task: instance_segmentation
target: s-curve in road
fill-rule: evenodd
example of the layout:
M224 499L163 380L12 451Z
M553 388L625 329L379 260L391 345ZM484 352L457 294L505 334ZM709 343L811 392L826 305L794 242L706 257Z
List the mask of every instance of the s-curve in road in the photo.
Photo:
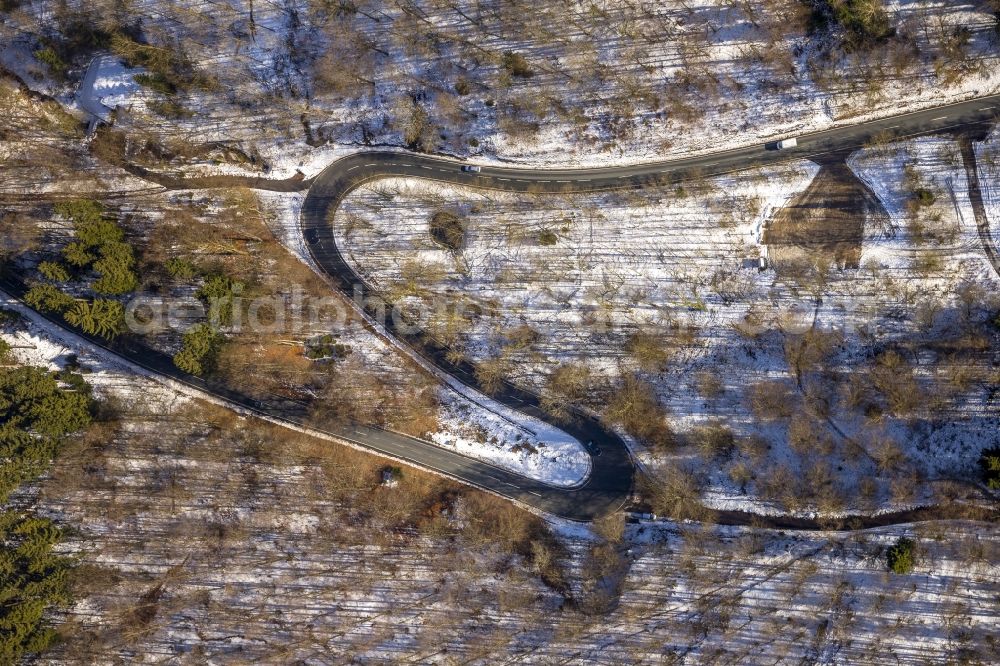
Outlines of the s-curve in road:
M709 176L792 159L839 159L878 136L898 138L949 131L976 132L984 136L1000 113L999 95L798 136L795 148L778 150L773 143L660 162L614 167L579 169L540 169L482 166L471 170L458 160L394 151L361 152L335 161L313 180L301 212L301 230L315 263L346 296L361 305L367 319L443 381L480 390L472 364L449 360L445 348L384 314L388 308L342 256L329 220L347 194L364 183L387 177L413 177L494 190L545 192L578 192L641 186L694 176ZM626 503L633 484L634 466L623 440L591 416L577 415L568 423L555 423L540 408L538 396L507 383L489 397L522 413L550 422L582 442L592 454L592 472L584 484L574 490L551 487L411 438L372 429L358 431L356 441L370 448L432 468L450 476L557 515L582 520L593 519Z

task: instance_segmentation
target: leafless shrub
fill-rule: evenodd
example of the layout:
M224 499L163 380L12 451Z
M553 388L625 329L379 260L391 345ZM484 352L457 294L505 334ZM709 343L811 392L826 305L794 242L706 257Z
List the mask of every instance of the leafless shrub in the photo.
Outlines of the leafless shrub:
M768 441L763 437L757 434L752 434L746 437L738 439L736 443L739 454L747 458L753 463L757 463L761 461L767 453L770 448Z
M762 498L778 502L788 511L794 511L803 507L803 502L801 498L801 480L785 464L778 464L764 473L758 482L758 486Z
M785 380L764 380L754 384L750 389L749 399L751 408L757 417L766 421L775 421L789 418L794 411L796 403L792 386Z
M893 502L906 503L913 501L920 486L919 480L914 472L899 473L890 480L890 492Z
M705 370L697 373L695 377L695 387L699 394L705 398L712 399L720 397L725 392L725 386L718 372L714 370Z
M703 458L707 460L728 457L732 452L735 446L735 438L732 430L721 422L717 421L695 427L689 434L689 439Z
M881 473L886 474L899 471L906 459L904 454L898 443L890 437L883 435L876 435L871 438L865 448L872 457Z
M814 420L804 413L795 413L791 418L789 422L787 440L790 448L801 455L813 452L813 448L816 438L815 433L818 425Z
M455 252L459 251L465 246L467 222L456 212L449 210L440 210L433 213L430 220L429 227L432 238L439 244Z
M924 398L923 393L915 377L913 368L902 355L895 351L890 350L882 353L877 358L871 371L872 384L885 400L889 410L898 415L905 415L910 414L922 404Z
M844 382L840 383L840 391L842 399L847 407L852 409L856 409L866 404L871 397L871 388L869 382L860 373L850 373Z
M700 489L696 478L690 473L675 465L664 465L649 475L641 477L639 481L640 492L648 499L655 513L679 520L687 519L694 520L710 520L713 513L700 502Z
M522 324L506 331L504 335L504 350L517 351L526 349L540 340L541 334L536 330L527 324Z
M634 376L625 377L623 385L612 397L605 412L606 417L611 421L620 425L630 434L644 442L659 448L665 448L673 444L674 436L667 424L663 408L659 403L652 385Z
M817 369L843 342L843 335L838 331L819 328L810 328L806 333L798 335L786 335L784 349L787 362L795 375L800 378L806 373Z
M664 370L670 357L669 352L662 337L646 332L639 331L633 334L626 345L626 349L642 370L650 372L659 372Z
M749 464L744 461L736 461L731 464L727 470L727 474L732 482L744 488L753 478L753 472Z
M878 481L870 476L864 476L858 483L857 496L863 506L869 508L873 507L876 503L880 489Z
M476 378L481 388L487 393L495 393L500 389L508 377L511 370L511 365L509 360L501 355L493 358L483 360L478 362L475 367L475 372Z
M572 364L568 363L559 366L550 373L546 381L546 390L542 400L542 407L549 413L558 418L567 418L571 407L578 404L586 398L592 381L589 367L582 364Z
M619 543L623 540L626 522L624 513L619 511L600 518L593 522L594 528L596 533L608 542L615 544Z

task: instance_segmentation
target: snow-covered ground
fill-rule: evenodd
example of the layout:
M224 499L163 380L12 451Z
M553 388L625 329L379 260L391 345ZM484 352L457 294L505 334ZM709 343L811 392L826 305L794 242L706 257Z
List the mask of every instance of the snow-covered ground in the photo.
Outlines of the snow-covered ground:
M981 265L984 279L991 270L978 236L975 216L968 196L968 181L957 142L945 137L928 137L877 149L869 149L857 152L848 163L852 169L876 194L889 215L889 228L868 229L862 250L861 263L888 269L913 269L918 251L932 252L942 261L957 267ZM926 222L916 227L909 210L916 189L923 189L931 193L935 200L930 209L921 213ZM985 177L984 193L995 186L996 180ZM914 236L916 232L929 236L925 241Z
M812 515L819 501L824 515L907 508L929 500L930 486L905 493L873 470L874 460L889 458L898 447L904 460L928 479L973 475L979 450L993 444L999 423L991 406L995 401L977 380L953 390L946 379L956 364L978 377L989 368L926 350L915 361L915 379L927 392L948 394L935 417L916 421L886 414L873 422L838 402L848 376L868 373L870 337L904 345L915 336L949 338L976 287L988 294L998 283L979 240L957 143L943 138L926 138L857 153L849 162L889 211L865 224L860 270L825 269L814 285L774 270L758 271L762 229L787 201L808 186L818 167L807 163L738 174L646 192L564 196L531 196L477 191L408 179L380 181L354 192L334 219L340 243L360 274L377 289L410 303L451 303L479 313L462 330L458 346L475 360L508 359L515 380L544 392L546 377L561 364L574 363L589 367L597 385L638 370L626 351L629 335L646 330L666 336L669 357L666 370L643 374L656 386L672 427L682 434L719 423L733 430L740 453L726 464L708 464L703 498L716 508L787 514L788 502L761 502L757 493L782 493L795 486L807 496L826 490L792 511ZM788 388L793 405L823 384L795 389L784 340L813 329L841 340L832 351L830 371L842 376L823 391L831 391L829 421L766 422L751 409L755 387L768 380ZM455 212L466 221L465 247L458 253L438 245L429 234L429 220L439 211ZM934 202L921 209L920 226L911 224L906 208L914 182L934 193ZM815 445L789 444L791 428L812 428ZM707 374L718 382L718 395L706 396L698 386ZM988 298L971 302L974 318L991 306ZM764 437L765 450L741 443L752 437ZM646 463L655 464L659 456L640 450ZM527 346L515 343L528 327ZM937 313L922 330L926 312Z
M3 21L0 25L0 64L23 80L33 89L46 94L58 94L61 86L49 76L45 66L34 57L34 52L38 47L37 42L29 35L20 33L16 26Z
M387 7L383 24L373 27L363 15L345 20L349 32L364 23L394 66L357 100L336 100L316 93L307 114L313 134L329 140L321 149L305 146L299 106L275 104L266 111L246 104L265 90L308 87L309 75L290 66L290 29L313 35L315 46L327 43L323 19L292 6L257 6L250 26L248 5L235 1L225 3L230 18L242 17L241 29L221 30L213 7L192 3L184 10L149 2L136 5L148 25L187 38L194 25L206 31L188 44L196 65L218 75L226 101L195 90L182 101L198 112L186 121L147 116L132 77L113 57L97 59L83 89L124 111L123 129L154 126L165 140L195 136L200 140L231 140L256 149L272 162L274 176L317 172L327 161L361 145L401 144L398 103L405 90L431 100L448 97L429 83L446 76L441 63L467 58L460 37L475 34L490 51L518 50L535 66L536 75L458 99L467 122L438 149L460 155L537 164L597 164L629 162L759 141L761 137L798 131L995 91L997 71L988 43L993 17L967 6L944 8L922 0L886 3L891 19L916 41L961 24L973 27L969 61L979 69L943 81L922 64L889 83L870 100L856 90L818 88L806 64L817 46L783 30L766 11L764 23L747 20L753 9L710 0L676 5L604 7L610 21L584 39L588 6L571 6L562 23L571 27L565 44L510 43L508 25L483 38L480 26L453 7L426 7L423 21L438 30L450 55L416 53L384 31L394 22L409 20L404 12ZM519 380L538 386L545 371L564 361L582 360L608 378L633 369L621 355L622 339L603 329L667 328L688 331L698 344L681 349L660 384L675 427L683 431L705 421L704 400L690 393L692 373L713 367L720 353L729 360L747 343L728 328L764 311L779 309L807 323L857 325L890 298L946 297L959 276L973 282L991 277L973 234L965 181L954 145L933 138L858 157L851 164L878 191L890 214L890 229L868 229L863 247L863 269L848 280L834 274L830 293L818 310L802 291L751 266L761 253L760 230L769 213L806 185L815 168L804 164L795 175L767 173L709 181L707 196L696 187L638 195L610 194L592 198L567 217L572 200L523 201L504 219L505 196L427 188L416 205L405 196L386 199L375 186L359 206L371 208L380 237L358 227L365 255L354 257L373 283L391 287L413 267L444 269L443 284L486 307L467 337L468 354L481 360L498 351L505 333L524 322L542 334L532 359L521 353ZM682 123L670 114L621 107L629 77L591 85L595 64L638 74L665 99L684 68L699 67L716 77L729 102ZM461 198L474 225L469 248L459 263L426 239L426 209ZM900 171L903 159L928 162L927 183L938 192L930 225L918 234L935 238L935 251L913 245L917 239L905 218L909 174ZM585 109L578 119L546 111L529 139L513 131L499 116L499 106L523 105L532 98ZM782 359L753 353L736 364L747 367L745 380L779 376ZM295 194L277 202L284 241L301 258L306 257L291 222L297 204ZM25 65L32 49L14 19L4 57ZM658 36L636 52L634 39L613 39L614 26L631 26L626 34ZM726 421L749 429L752 420L733 404ZM996 206L990 178L983 177L991 217ZM875 327L898 333L903 327L884 317ZM763 56L792 56L778 69ZM497 76L500 68L489 62L476 64ZM573 71L580 79L567 86L564 71ZM482 223L493 214L502 216L496 225ZM887 274L895 278L890 289L881 285ZM238 36L251 27L252 39Z
M1000 128L996 128L984 142L977 143L974 147L977 158L978 177L994 246L1000 249Z
M80 85L77 97L81 107L90 114L107 122L112 111L120 107L127 111L132 104L140 103L144 97L141 92L141 88L134 77L144 72L140 69L127 68L119 59L112 56L98 56L91 61Z
M334 158L365 146L398 147L408 144L404 134L417 116L426 118L431 151L487 162L513 162L528 165L599 165L633 163L759 143L768 138L802 133L993 93L1000 90L1000 59L993 45L995 19L985 8L920 0L893 0L883 3L900 38L890 55L894 76L873 75L874 84L858 80L856 71L831 73L818 66L822 40L806 36L807 21L800 3L734 3L723 0L652 3L604 3L597 13L589 2L524 7L518 16L470 2L420 3L419 31L411 12L391 4L379 7L377 22L364 12L339 12L336 17L309 3L251 3L244 0L174 3L145 0L129 6L155 40L180 40L195 66L218 81L215 88L182 96L178 101L194 113L190 118L166 119L150 112L143 103L156 95L138 88L114 58L100 59L93 88L105 105L121 107L120 127L162 136L165 141L234 142L263 156L273 177L290 177L298 170L313 176ZM45 68L31 56L38 44L12 20L0 59L34 85L69 101L73 95L44 76ZM350 86L347 96L324 91L321 80L332 70L371 84ZM511 77L500 64L506 51L523 55L535 73L529 78ZM187 167L217 173L247 173L248 166L206 163ZM969 42L955 52L943 53L958 26L970 29ZM416 48L408 35L433 35L434 49ZM43 2L23 7L43 21L52 19ZM468 94L455 91L462 80L471 85ZM915 58L910 44L923 51Z
M491 539L517 538L501 518L485 545L461 532L468 510L463 499L440 517L447 530L391 526L404 490L382 486L359 495L353 475L358 461L312 450L295 456L294 436L282 439L270 432L236 431L222 414L202 413L181 401L130 404L122 428L73 479L42 480L38 510L70 527L60 548L95 567L85 597L54 617L72 629L42 663L64 663L89 648L107 659L197 654L200 661L307 662L332 651L368 662L470 663L655 663L681 655L708 662L757 663L760 658L852 665L893 657L904 663L943 662L960 657L988 663L1000 578L1000 537L990 524L955 521L902 525L856 532L793 532L647 521L625 526L623 540L601 549L592 528L558 522L565 593L543 584L522 556L503 551ZM911 574L888 573L885 551L902 536L916 541L916 562ZM137 610L152 597L156 612L136 626ZM360 484L371 487L377 468L363 471ZM48 351L25 358L43 364ZM43 348L42 337L23 338Z
M323 273L316 265L311 256L301 230L300 221L300 211L305 197L305 193L280 193L265 191L258 191L257 196L264 204L268 212L267 219L268 228L278 241L294 256L307 266L319 276L323 278Z
M378 662L411 657L428 664L453 659L531 663L660 660L667 654L751 664L765 650L770 657L854 665L891 655L904 662L981 658L995 621L995 590L1000 582L997 533L984 524L956 522L904 525L852 533L794 533L656 522L627 526L623 543L610 551L616 565L596 589L615 588L620 596L608 611L590 614L567 611L560 595L523 572L521 561L462 542L355 523L367 504L334 502L316 487L327 474L322 464L272 455L270 438L255 450L252 431L224 445L209 435L213 427L185 415L186 397L59 340L57 332L31 323L27 331L2 335L23 362L58 368L75 352L98 391L128 404L127 424L78 484L46 486L39 509L74 527L63 547L88 563L116 573L59 617L78 624L58 649L75 649L93 629L105 656L166 655L195 651L204 659L225 662L236 651L244 661L284 661L334 650ZM570 588L577 604L590 604L593 533L579 526L560 524ZM136 599L159 581L167 581L154 618L123 642L107 629L135 616ZM914 572L901 575L886 572L885 550L903 536L917 541ZM386 488L376 515L390 514L397 490Z
M511 409L452 379L439 391L443 407L439 415L440 431L430 436L431 441L464 454L557 486L573 486L582 483L590 473L591 459L579 442L560 429ZM282 244L295 256L323 278L322 272L315 265L304 242L298 222L299 212L304 194L261 193L261 198L269 208L269 227ZM352 334L370 338L367 342L377 348L380 355L385 351L384 341L364 330L354 329ZM402 353L409 354L408 350L400 348Z
M792 197L807 186L819 167L803 161L790 166L710 179L706 182L670 190L601 194L588 197L543 196L528 198L512 194L477 191L418 180L385 179L353 193L339 209L334 222L345 253L364 279L387 294L404 294L416 287L424 299L468 300L482 308L484 315L473 323L464 344L474 359L488 358L499 350L503 335L525 323L542 336L532 348L543 356L534 366L542 370L581 356L614 372L622 351L621 336L642 327L664 325L671 317L692 328L711 325L718 315L711 306L723 306L738 294L747 297L774 279L758 270L763 224ZM453 254L435 243L429 232L430 217L439 210L458 212L467 221L466 243L461 253Z
M666 523L627 525L623 541L593 556L594 535L580 526L560 530L569 594L563 595L539 582L522 559L464 539L357 523L359 513L389 514L399 490L389 488L346 502L315 491L324 469L320 464L248 459L238 451L246 442L202 441L196 424L165 428L160 413L134 417L134 433L106 453L97 471L117 480L110 491L102 485L47 489L44 508L74 527L68 545L82 552L83 562L116 569L116 576L69 609L66 620L79 623L51 655L54 664L66 660L76 647L100 645L101 656L134 661L137 655L197 654L201 661L270 663L320 660L335 652L366 662L570 664L663 662L677 659L707 663L814 663L854 665L889 659L903 663L941 663L960 658L988 663L996 613L998 534L987 525L959 522L904 525L853 533L786 532ZM113 629L134 616L138 597L165 580L153 619L123 639ZM913 573L888 574L885 550L902 536L916 540L917 557ZM603 566L608 576L593 584Z
M672 654L707 662L860 664L888 659L902 663L936 662L964 652L984 658L995 606L990 591L998 582L997 532L983 533L981 524L951 522L943 524L900 526L843 535L804 533L766 536L743 529L719 529L714 537L701 540L697 533L673 528L640 527L642 534L632 534L647 545L634 547L621 601L602 633L630 637L623 646L612 643L610 650L580 650L576 658L635 659L635 655ZM904 576L886 573L884 551L901 536L916 539L919 562L912 574Z
M590 474L591 458L576 440L556 427L493 403L488 410L443 388L442 393L443 408L439 420L441 431L431 435L431 439L439 445L473 457L480 458L533 478L558 486L572 486L580 484Z
M520 40L506 40L495 34L476 34L476 43L498 53L513 49L546 66L531 79L516 81L509 93L497 91L496 105L474 96L461 99L460 106L477 117L467 131L448 140L443 152L471 157L480 163L513 162L536 166L595 166L652 161L755 144L774 137L800 134L957 101L1000 91L1000 61L990 45L993 17L970 6L944 8L927 0L893 0L884 4L892 22L916 33L915 27L927 23L926 35L944 33L959 24L973 30L969 51L982 63L971 73L945 84L926 68L880 79L881 90L850 90L851 84L826 90L812 81L807 62L816 56L815 46L792 34L784 34L786 17L773 4L764 9L749 3L741 7L719 0L700 0L693 3L663 3L636 8L627 5L602 7L608 22L594 33L578 32L574 27L587 23L588 3L566 6L569 16L559 24L567 31L565 44L554 48ZM650 86L654 95L670 98L672 85L692 66L733 92L714 103L705 101L711 92L695 97L706 106L685 120L663 107L648 108L624 91L633 79ZM393 118L401 81L392 76L377 81L373 95L347 107L326 107L321 96L312 101L325 112L317 115L316 130L339 134L358 121L370 128ZM526 137L507 129L496 108L506 101L523 108L556 97L564 107L582 109L582 116L568 119L554 112L537 121L537 130ZM299 144L284 141L262 148L280 175L290 175L298 168L311 175L317 165L311 151ZM453 7L424 7L422 17L442 35L465 35L470 28L465 17L478 14L478 8L456 3ZM379 45L387 50L394 69L421 81L427 65L387 39ZM281 49L258 39L254 45L257 74L265 77ZM591 88L587 78L590 67L619 70L620 75ZM280 35L288 22L279 14L258 14L261 23ZM625 35L660 35L637 48L614 26L622 26ZM374 143L402 145L398 132L377 136ZM575 91L561 71L575 73ZM778 54L778 63L765 64L765 54ZM388 7L382 13L395 21L401 17Z

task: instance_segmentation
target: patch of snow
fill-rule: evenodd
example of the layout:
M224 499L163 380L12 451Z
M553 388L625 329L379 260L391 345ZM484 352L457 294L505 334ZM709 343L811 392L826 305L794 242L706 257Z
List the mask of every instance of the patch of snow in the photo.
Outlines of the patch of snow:
M92 115L105 121L109 119L111 112L119 107L130 107L142 100L141 87L135 80L136 75L143 73L141 69L129 68L118 58L110 55L96 56L91 62L79 87L78 98L81 107Z
M968 182L959 148L955 141L945 137L923 137L909 141L893 143L885 147L866 149L852 155L848 164L879 198L889 215L890 220L888 229L868 230L862 250L861 263L891 269L912 268L920 240L913 235L916 230L909 211L914 201L915 191L921 189L931 192L938 208L946 209L957 224L946 240L933 244L935 256L954 264L977 261L983 264L983 272L988 273L990 269L985 252L981 246L974 214L968 192Z
M439 416L440 430L432 434L430 439L439 445L555 486L568 487L578 485L586 479L591 469L591 457L584 451L579 442L562 431L542 421L524 415L495 403L491 404L488 410L450 391L441 390L443 408Z
M294 256L316 273L322 277L322 273L312 258L302 233L299 221L301 208L305 197L304 193L280 193L260 190L256 193L258 198L265 204L269 213L266 217L269 228L279 242Z
M86 380L93 388L97 395L116 398L130 404L140 402L148 409L168 411L188 401L189 397L160 383L134 373L129 365L93 347L76 345L65 332L50 323L32 310L4 296L0 303L4 307L20 314L26 327L9 332L0 332L0 337L11 346L14 357L22 364L41 367L54 371L64 369L72 356L77 359Z
M1000 128L995 128L986 141L974 144L978 173L979 182L988 221L990 234L994 247L1000 249Z

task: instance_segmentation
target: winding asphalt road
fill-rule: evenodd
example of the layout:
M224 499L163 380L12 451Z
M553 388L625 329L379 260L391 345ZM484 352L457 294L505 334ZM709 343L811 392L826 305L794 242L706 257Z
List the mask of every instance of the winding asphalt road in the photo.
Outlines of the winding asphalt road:
M897 138L954 130L984 136L1000 114L1000 95L801 136L795 149L777 151L773 145L760 145L663 162L590 169L525 169L484 165L479 172L464 171L462 161L395 151L362 152L336 161L314 178L300 214L301 230L315 262L344 294L354 298L369 321L408 350L415 358L444 381L456 381L480 391L473 365L448 361L445 347L382 314L389 308L343 257L329 220L347 194L364 183L388 177L415 177L488 189L527 192L595 191L669 182L742 170L758 165L803 158L821 162L833 156L838 160L880 135ZM602 453L593 459L593 472L582 486L570 489L553 488L510 473L499 474L476 461L386 433L366 443L374 448L397 456L404 445L406 456L421 460L433 459L435 469L551 513L580 520L593 519L624 504L632 487L634 471L628 450L622 439L589 415L577 414L571 422L555 424L582 442L594 442ZM490 397L516 410L549 422L550 418L540 409L538 396L507 383Z
M310 187L301 212L301 230L314 259L336 287L349 297L361 297L366 317L444 382L458 382L475 389L479 388L472 365L447 361L444 347L432 340L405 330L392 318L378 318L379 297L354 271L340 253L329 218L348 193L364 183L386 177L415 177L496 190L552 192L631 188L719 174L792 159L837 160L884 132L896 138L949 131L984 136L1000 114L999 95L801 136L796 149L777 151L761 145L662 162L592 169L524 169L484 165L479 173L465 172L460 161L396 151L366 151L335 161L312 181L264 181L255 178L248 186L286 191ZM569 422L556 424L570 435L601 450L586 481L576 488L557 488L401 434L364 426L347 426L325 431L329 435L493 492L555 515L586 522L623 506L632 491L635 468L624 442L590 415L576 414ZM307 404L291 400L257 400L236 388L179 372L168 357L126 336L111 343L82 333L58 317L48 316L49 320L153 373L161 374L249 410L294 425L309 427ZM506 383L490 397L523 413L548 421L536 395ZM18 277L0 269L0 288L18 298L28 287ZM172 178L166 187L185 187L184 181Z

